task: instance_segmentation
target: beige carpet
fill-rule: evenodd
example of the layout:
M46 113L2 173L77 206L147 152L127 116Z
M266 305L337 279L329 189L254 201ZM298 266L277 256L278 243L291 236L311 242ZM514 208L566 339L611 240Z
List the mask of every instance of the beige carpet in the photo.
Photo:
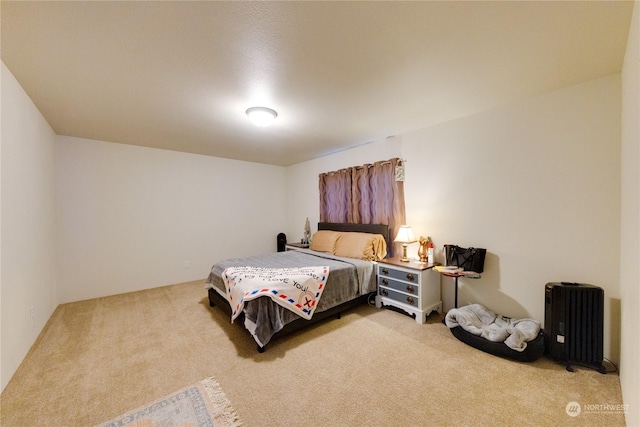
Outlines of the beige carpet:
M239 323L231 325L220 309L209 307L203 282L193 282L111 297L60 305L2 395L1 426L93 426L208 377L216 378L245 426L461 426L584 425L624 426L619 376L579 368L572 374L546 357L528 365L487 355L458 341L435 315L424 326L398 313L364 305L343 315L341 320L332 320L271 343L263 354L257 353L252 339Z

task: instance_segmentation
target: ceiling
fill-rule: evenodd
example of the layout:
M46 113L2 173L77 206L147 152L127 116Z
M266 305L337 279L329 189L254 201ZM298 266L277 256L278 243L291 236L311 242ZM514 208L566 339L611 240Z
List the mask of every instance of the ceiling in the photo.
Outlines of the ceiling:
M1 1L1 57L57 134L286 166L341 150L472 114L530 96L621 71L634 2L528 2L132 2L17 2ZM280 114L271 127L256 128L245 115L246 108L266 105Z

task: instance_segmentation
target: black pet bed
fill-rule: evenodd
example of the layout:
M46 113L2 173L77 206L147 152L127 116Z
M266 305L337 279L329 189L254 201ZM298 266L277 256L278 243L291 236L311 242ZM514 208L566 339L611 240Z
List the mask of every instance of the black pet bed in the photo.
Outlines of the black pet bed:
M503 342L494 342L473 334L459 326L450 329L453 335L461 341L468 345L490 354L523 362L531 362L536 360L544 354L544 338L542 330L535 339L527 342L527 347L521 352L512 349Z

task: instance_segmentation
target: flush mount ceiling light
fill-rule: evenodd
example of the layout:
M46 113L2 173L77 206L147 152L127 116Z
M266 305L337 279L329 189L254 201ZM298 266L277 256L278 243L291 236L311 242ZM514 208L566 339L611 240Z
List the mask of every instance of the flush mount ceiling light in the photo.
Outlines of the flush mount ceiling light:
M252 107L246 110L247 115L256 126L263 127L268 126L277 116L277 112L272 109L265 107Z

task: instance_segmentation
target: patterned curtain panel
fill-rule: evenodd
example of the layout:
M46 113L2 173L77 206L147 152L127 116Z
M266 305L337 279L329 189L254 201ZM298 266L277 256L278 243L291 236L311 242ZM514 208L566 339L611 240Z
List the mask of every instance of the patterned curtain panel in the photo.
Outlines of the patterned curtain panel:
M338 171L320 174L319 180L320 202L320 222L353 223L352 209L351 180L351 171L348 169L343 169Z
M389 226L392 240L396 235L400 226L406 222L403 182L395 180L395 172L399 159L395 158L387 161L382 161L371 164L343 169L339 171L321 174L319 178L320 198L320 221L357 223L364 224L385 224ZM393 256L400 249L392 246L388 248L389 255Z

